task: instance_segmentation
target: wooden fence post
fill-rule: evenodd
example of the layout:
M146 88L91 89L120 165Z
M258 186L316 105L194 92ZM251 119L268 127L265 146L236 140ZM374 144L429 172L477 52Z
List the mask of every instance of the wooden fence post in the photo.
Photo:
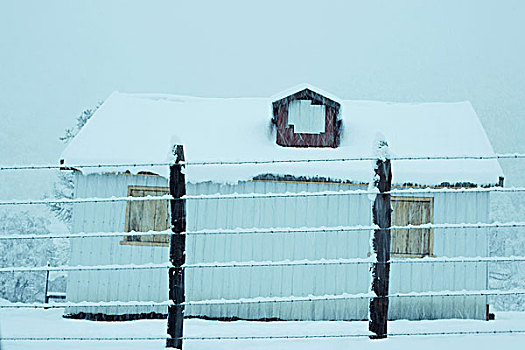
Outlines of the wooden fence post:
M374 231L373 244L373 250L376 255L377 259L372 268L372 290L377 296L370 299L369 330L376 334L369 337L373 339L387 338L388 303L390 259L390 249L391 237L390 233L391 219L391 197L389 193L391 189L391 165L389 159L383 158L376 161L374 184L378 189L380 193L376 195L373 205L373 223L381 228ZM382 141L379 146L388 147L386 142Z
M50 270L49 272L50 263L48 260L47 265L48 269L46 271L45 291L44 292L44 302L46 305L49 301L48 292L49 282L49 278ZM47 307L46 308L47 310Z
M181 199L186 193L185 176L182 170L184 166L184 151L182 145L177 145L173 148L175 159L175 163L170 166L170 174L169 183L170 195L175 198L170 200L171 214L171 229L173 233L170 237L170 262L174 266L169 269L169 299L175 304L168 307L168 325L167 332L169 336L166 347L182 349L185 292L184 287L184 271L182 267L185 262L185 237L186 223L185 200Z

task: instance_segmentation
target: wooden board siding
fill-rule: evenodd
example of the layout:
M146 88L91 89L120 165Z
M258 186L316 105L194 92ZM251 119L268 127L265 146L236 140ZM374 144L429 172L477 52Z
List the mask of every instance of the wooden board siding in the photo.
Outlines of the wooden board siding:
M125 232L129 232L133 231L137 232L160 231L166 230L170 227L169 218L169 201L143 201L127 202L126 211ZM164 234L161 235L125 236L121 244L160 246L168 246L169 242L169 235ZM128 196L134 197L159 196L169 194L169 189L165 187L128 186Z
M433 223L433 210L434 212L433 198L427 197L392 197L392 224L396 226L417 225ZM392 230L391 235L391 254L395 257L417 257L432 256L432 249L433 233L432 229L404 229L400 230Z
M306 89L285 98L274 102L273 105L274 123L277 128L276 144L289 147L329 147L336 148L339 143L339 127L337 117L339 113L340 107L339 103L333 101L308 89ZM315 105L325 105L325 131L318 134L298 133L294 132L294 126L288 124L288 113L290 102L297 100L310 100Z

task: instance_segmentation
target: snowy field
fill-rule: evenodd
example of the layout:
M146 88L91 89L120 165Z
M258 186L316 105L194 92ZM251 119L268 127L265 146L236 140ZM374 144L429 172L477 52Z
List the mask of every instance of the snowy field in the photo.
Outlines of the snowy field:
M307 339L209 340L185 340L184 349L285 349L289 350L324 349L382 349L386 347L390 349L462 350L473 349L515 349L522 348L525 338L525 333L517 334L440 335L409 336L392 336L385 340L370 340L366 337ZM0 330L3 338L16 337L146 337L166 337L166 320L145 320L125 322L99 322L66 319L62 318L63 309L38 310L30 309L2 309L0 313ZM293 336L367 334L367 322L250 322L246 321L224 322L190 319L185 321L185 337L228 337ZM426 333L484 331L525 331L525 312L497 312L495 321L455 320L420 321L393 321L389 323L390 333ZM12 341L4 339L1 344L2 350L21 349L163 349L165 344L165 340L142 341Z

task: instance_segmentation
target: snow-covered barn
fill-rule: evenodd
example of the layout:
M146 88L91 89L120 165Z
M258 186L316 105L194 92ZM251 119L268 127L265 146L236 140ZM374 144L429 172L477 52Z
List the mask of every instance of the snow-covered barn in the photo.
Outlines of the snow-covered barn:
M113 93L61 154L64 167L79 164L154 164L139 167L123 166L83 168L75 174L75 198L163 195L168 193L168 166L153 165L170 162L172 144L183 144L186 162L226 162L252 160L328 159L373 156L373 144L378 132L386 136L393 156L431 156L494 155L494 151L470 102L446 103L399 103L341 100L316 88L304 85L270 98L201 98L165 95ZM370 273L368 264L344 264L186 269L186 301L368 293L370 286ZM371 202L366 194L339 196L187 200L187 231L224 229L331 227L371 225ZM169 201L128 202L118 201L109 203L83 203L73 205L73 232L124 232L118 237L81 238L72 241L70 265L92 265L166 263L169 259L168 237L164 235L128 237L123 233L132 231L161 231L169 228ZM354 162L272 163L228 165L195 165L186 167L187 194L315 192L330 190L365 189L374 172L370 161ZM200 263L367 258L370 254L370 230L307 233L214 235L187 235L186 264ZM166 270L70 271L66 299L71 302L126 301L164 301L168 299L168 275ZM186 305L185 316L227 319L336 320L359 320L368 318L368 298L240 305ZM489 222L489 192L428 193L392 197L393 223L398 225L432 223L468 223ZM392 161L394 186L420 186L441 187L502 185L503 174L497 160L433 160ZM487 264L482 262L443 264L437 261L422 264L392 264L390 276L390 293L440 291L483 290L488 288ZM435 229L392 231L392 258L434 259L438 257L488 256L488 234L482 229ZM429 296L420 298L391 298L389 317L393 319L485 318L487 299L483 296ZM106 319L165 316L167 309L161 306L75 306L66 309L66 315Z

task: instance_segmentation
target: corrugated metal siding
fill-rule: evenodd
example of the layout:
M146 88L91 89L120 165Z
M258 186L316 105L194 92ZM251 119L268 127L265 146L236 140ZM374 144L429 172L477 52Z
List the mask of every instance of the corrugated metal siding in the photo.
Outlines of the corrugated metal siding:
M392 264L390 278L390 293L418 292L435 291L481 290L488 289L487 263L435 263L413 264ZM485 319L485 313L486 297L471 296L439 297L434 296L421 298L390 298L389 316L393 319L413 319L464 318ZM485 193L438 193L433 195L434 199L434 223L438 224L451 223L468 223L489 222L489 195ZM478 256L488 256L488 231L484 229L435 229L433 235L433 255L437 257Z
M281 297L349 293L367 293L369 286L368 265L344 265L340 266L308 266L278 267L194 269L188 271L186 279L189 300L216 299L220 298L233 299L266 296ZM193 230L219 227L231 229L239 228L310 227L370 224L370 202L366 195L325 197L196 201L188 203L188 227ZM189 236L187 248L187 259L189 263L205 262L246 261L316 260L344 257L355 257L366 258L369 250L369 231L352 232L267 234L228 236ZM353 301L337 301L301 302L254 305L213 306L189 307L186 314L223 318L234 317L244 318L313 319L344 319L365 318L367 314L367 302ZM239 193L294 192L348 189L347 185L304 183L244 182L235 186L206 183L195 185L191 192L198 193Z
M72 302L91 301L143 301L147 300L160 301L168 300L167 272L156 270L125 270L123 271L78 271L69 273L67 292L67 300ZM140 264L155 263L165 263L168 259L168 248L143 246L120 245L122 237L72 239L70 265ZM126 202L115 202L111 203L89 203L75 204L73 208L73 232L123 232L125 227ZM92 175L86 176L76 175L75 196L79 198L96 197L127 196L129 185L150 186L167 186L167 180L157 176L109 175ZM129 313L148 313L153 312L166 313L165 308L137 307L133 308L125 307L71 307L66 309L66 314L87 313L102 313L114 315Z
M248 298L252 297L297 296L369 292L370 277L367 265L342 265L338 266L311 266L192 269L186 271L187 300ZM366 195L299 198L195 200L187 202L187 230L249 228L337 226L342 225L369 225L371 221L370 202ZM370 230L353 232L229 235L187 236L187 263L211 262L354 258L366 258L369 251ZM150 300L162 301L167 299L167 271L71 272L68 285L68 301ZM367 319L369 300L349 300L241 305L190 306L186 308L186 315L226 318L234 317L252 319L264 318L318 320L336 319L341 320ZM487 285L486 264L479 263L457 264L392 264L391 273L391 292L486 289ZM119 245L120 238L73 239L71 265L142 263L168 261L168 248ZM429 297L425 298L391 299L390 317L411 319L460 317L484 318L485 297ZM434 201L434 223L488 222L488 194L436 194ZM242 182L235 185L207 183L187 184L187 194L292 192L334 190L356 188L340 184L268 182ZM125 202L110 203L88 203L75 206L73 227L75 232L120 231L124 230ZM161 177L120 175L77 176L76 197L105 196L125 196L129 185L166 186L166 180ZM439 256L487 256L487 232L477 230L434 230L434 255ZM67 313L89 312L113 314L153 312L166 313L165 308L68 308Z

